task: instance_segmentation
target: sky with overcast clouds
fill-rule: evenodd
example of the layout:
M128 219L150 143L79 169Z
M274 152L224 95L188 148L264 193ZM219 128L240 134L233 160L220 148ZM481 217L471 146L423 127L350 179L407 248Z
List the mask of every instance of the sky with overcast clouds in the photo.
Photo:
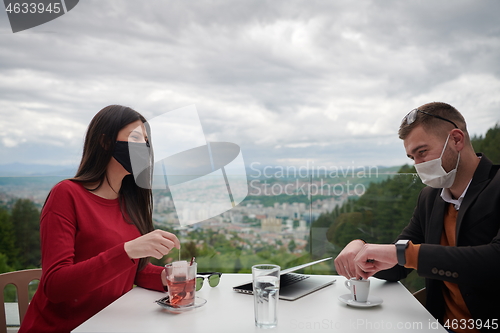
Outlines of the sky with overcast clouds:
M70 12L50 22L22 32L12 33L5 10L0 11L0 164L19 162L74 166L79 162L85 130L94 114L108 104L120 104L132 107L150 119L172 110L195 104L208 141L227 141L240 144L246 165L312 165L319 166L400 165L409 162L397 134L401 118L411 109L428 102L441 101L453 105L465 116L471 134L482 135L500 119L500 2L491 0L417 1L294 1L219 0L209 1L122 1L82 0Z

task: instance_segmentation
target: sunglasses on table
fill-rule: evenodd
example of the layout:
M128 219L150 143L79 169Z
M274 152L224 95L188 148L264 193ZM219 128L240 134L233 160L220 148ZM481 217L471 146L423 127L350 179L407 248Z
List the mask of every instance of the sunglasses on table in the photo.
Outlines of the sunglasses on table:
M208 282L211 287L215 287L219 284L222 273L218 272L205 272L201 273L197 273L196 282L196 291L199 291L203 286L204 280L208 278Z
M402 119L401 124L403 124L406 122L407 126L408 125L412 124L416 119L418 114L418 112L446 121L454 125L454 127L458 129L458 126L452 121L443 117L436 115L420 110L416 108L412 110Z

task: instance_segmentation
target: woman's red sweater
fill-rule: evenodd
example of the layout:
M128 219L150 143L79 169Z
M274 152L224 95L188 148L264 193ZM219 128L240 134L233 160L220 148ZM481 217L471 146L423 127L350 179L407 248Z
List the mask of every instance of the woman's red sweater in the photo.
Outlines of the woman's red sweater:
M134 284L153 290L164 291L160 275L163 268L150 264L144 269L138 272L138 260L130 259L124 249L124 243L140 236L138 229L124 220L119 205L118 199L110 200L97 196L84 188L81 184L66 179L53 187L41 214L40 231L42 255L42 276L38 289L31 302L20 329L19 333L69 332L130 290Z

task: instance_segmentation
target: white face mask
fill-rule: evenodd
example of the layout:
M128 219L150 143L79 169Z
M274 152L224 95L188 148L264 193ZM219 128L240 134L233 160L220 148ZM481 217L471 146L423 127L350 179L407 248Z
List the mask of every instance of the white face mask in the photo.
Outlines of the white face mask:
M440 157L436 159L425 162L420 163L415 165L416 170L423 183L434 188L448 188L452 186L454 182L460 157L460 151L458 154L457 163L454 169L447 173L442 166L442 157L446 148L450 135L448 135Z

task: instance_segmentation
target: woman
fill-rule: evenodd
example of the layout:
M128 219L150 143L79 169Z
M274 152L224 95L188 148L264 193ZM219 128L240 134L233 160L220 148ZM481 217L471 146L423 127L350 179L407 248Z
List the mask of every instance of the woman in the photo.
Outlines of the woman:
M161 291L165 291L166 281L164 268L148 263L148 257L160 258L175 247L180 248L179 241L175 235L161 230L154 230L152 222L152 189L138 186L130 158L128 145L149 153L149 129L145 125L146 120L139 113L127 107L112 105L101 110L91 121L86 135L81 163L75 177L58 183L51 191L42 210L40 226L43 274L37 291L29 307L19 332L69 332L132 288L135 283L142 287ZM140 177L151 177L151 154L146 154L146 160L138 163L149 165Z

